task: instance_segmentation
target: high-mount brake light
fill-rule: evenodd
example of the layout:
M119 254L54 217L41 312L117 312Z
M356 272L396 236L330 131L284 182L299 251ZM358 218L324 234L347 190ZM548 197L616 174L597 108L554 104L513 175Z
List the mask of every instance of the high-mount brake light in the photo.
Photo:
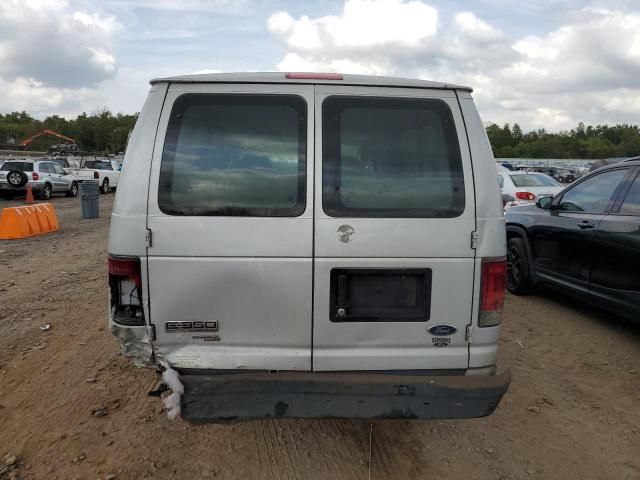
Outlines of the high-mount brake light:
M293 79L316 80L343 80L343 75L336 73L312 73L296 72L291 73L286 73L285 77L288 79Z

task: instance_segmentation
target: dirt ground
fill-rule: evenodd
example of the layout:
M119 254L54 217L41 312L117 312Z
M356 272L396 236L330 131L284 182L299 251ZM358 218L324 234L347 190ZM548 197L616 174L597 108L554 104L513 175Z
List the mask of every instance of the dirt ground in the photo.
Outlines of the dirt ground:
M4 462L15 464L1 478L44 479L192 479L196 478L379 479L640 479L640 329L547 290L530 297L507 297L499 366L512 368L512 386L494 415L483 419L438 421L266 420L227 426L191 426L180 420L172 422L165 417L159 399L146 396L157 380L154 371L136 368L120 355L119 346L106 327L106 240L113 195L101 196L101 219L81 221L78 199L54 198L62 229L58 233L20 241L0 241L0 472ZM104 408L108 414L96 418L91 410ZM0 200L0 207L16 204Z

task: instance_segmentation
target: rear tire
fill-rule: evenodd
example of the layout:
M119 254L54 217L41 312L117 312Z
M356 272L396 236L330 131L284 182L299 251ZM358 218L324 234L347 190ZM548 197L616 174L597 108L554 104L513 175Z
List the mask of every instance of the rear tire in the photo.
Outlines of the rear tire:
M101 186L101 192L102 194L106 194L110 192L109 182L108 178L105 178Z
M40 198L44 200L50 200L52 196L52 188L51 184L47 183L46 183L41 191L39 195Z
M531 278L529 261L525 244L523 239L517 237L510 239L507 243L507 287L508 291L514 294L519 295L525 294L531 292L533 285Z

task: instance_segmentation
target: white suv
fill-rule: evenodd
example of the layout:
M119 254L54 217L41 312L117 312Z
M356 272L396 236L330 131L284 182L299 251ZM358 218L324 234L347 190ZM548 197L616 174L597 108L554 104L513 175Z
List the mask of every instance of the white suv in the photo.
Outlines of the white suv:
M426 81L352 75L263 73L193 75L155 80L131 137L111 219L109 243L110 328L122 343L125 356L165 371L183 417L194 422L237 420L266 417L457 418L485 416L494 411L509 384L508 370L496 376L496 361L505 283L505 226L492 153L469 88Z
M46 159L42 160L28 160L11 160L4 162L0 168L0 192L4 197L9 198L15 195L25 195L28 185L31 185L33 193L41 199L49 200L53 193L61 192L69 196L74 197L78 195L78 183L76 177L70 174L55 161Z

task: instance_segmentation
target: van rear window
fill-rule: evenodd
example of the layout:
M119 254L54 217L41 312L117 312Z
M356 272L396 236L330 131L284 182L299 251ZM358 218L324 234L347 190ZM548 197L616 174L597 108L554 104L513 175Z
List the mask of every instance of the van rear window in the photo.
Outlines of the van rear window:
M402 99L332 96L323 101L323 210L332 217L456 217L464 211L465 197L461 155L451 110L444 101L429 99Z
M169 122L162 156L158 198L160 210L171 215L270 216L298 216L304 212L306 204L306 103L301 97L291 95L227 94L184 94L175 101Z

